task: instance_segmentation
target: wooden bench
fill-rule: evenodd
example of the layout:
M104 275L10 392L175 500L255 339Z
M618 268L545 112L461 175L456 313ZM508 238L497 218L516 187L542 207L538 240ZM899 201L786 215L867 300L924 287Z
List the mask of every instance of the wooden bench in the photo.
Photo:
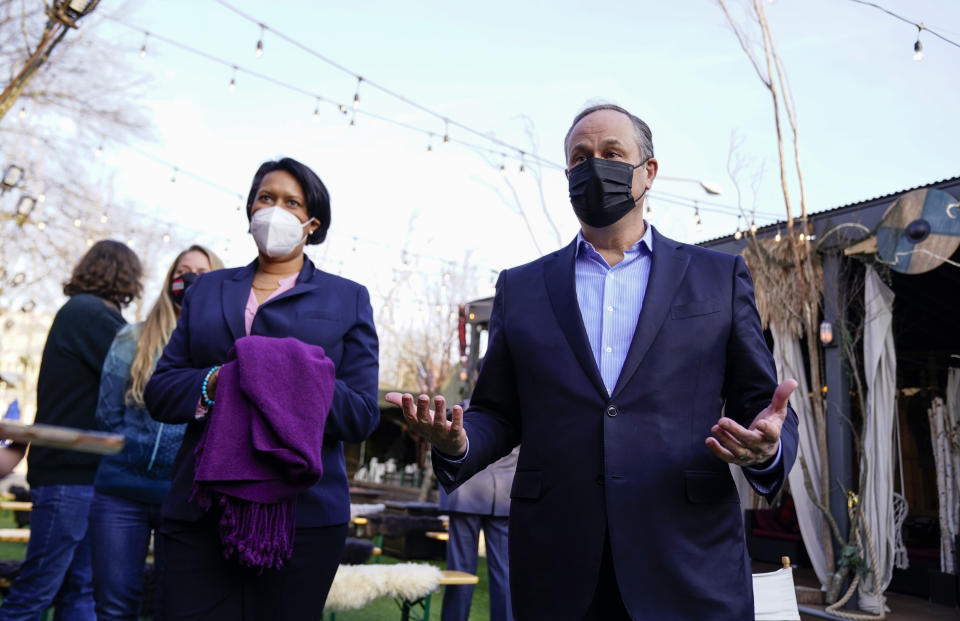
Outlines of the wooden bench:
M29 541L30 535L30 529L26 528L0 528L0 541L9 542L20 542L25 543Z
M0 502L0 510L16 511L21 512L27 512L32 510L32 502L26 501L4 500Z

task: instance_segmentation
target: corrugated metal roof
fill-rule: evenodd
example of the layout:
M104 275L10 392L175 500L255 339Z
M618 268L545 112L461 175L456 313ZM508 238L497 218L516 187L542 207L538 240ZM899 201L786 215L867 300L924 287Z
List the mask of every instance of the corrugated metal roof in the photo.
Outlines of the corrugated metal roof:
M960 176L957 176L897 191L856 202L838 206L821 211L809 213L807 217L811 220L818 220L823 216L847 210L852 210L874 204L879 201L895 197L910 191L938 186L960 184ZM733 238L733 233L697 242L697 245L706 245L716 242L724 241ZM772 231L785 225L786 220L781 220L758 228L758 233L765 231Z

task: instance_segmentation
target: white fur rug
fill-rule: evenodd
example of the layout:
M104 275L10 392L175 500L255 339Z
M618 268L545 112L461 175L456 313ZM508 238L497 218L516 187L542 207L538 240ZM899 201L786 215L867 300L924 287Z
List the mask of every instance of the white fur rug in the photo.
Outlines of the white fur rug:
M400 598L409 601L415 601L436 590L442 574L440 570L433 565L418 563L393 564L340 565L326 600L325 611L335 612L362 609L374 600L383 597Z

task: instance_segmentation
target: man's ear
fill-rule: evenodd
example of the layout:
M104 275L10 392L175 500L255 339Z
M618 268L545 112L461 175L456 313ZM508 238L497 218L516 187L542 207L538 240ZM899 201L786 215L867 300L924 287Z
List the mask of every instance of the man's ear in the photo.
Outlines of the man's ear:
M649 189L658 172L658 162L655 158L651 157L646 162L644 166L647 176L647 183L646 188Z

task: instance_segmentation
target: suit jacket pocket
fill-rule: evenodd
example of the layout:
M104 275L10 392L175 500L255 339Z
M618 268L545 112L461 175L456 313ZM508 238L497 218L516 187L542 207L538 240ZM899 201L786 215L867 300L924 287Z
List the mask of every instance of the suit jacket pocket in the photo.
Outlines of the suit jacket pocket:
M686 495L689 502L698 504L707 503L739 503L739 497L731 475L727 473L708 471L684 471Z
M539 471L517 471L514 476L513 482L510 495L512 499L525 499L534 500L539 498L541 494L542 484L542 473Z
M720 300L715 298L710 298L672 306L670 312L671 319L680 319L719 312L720 310Z

